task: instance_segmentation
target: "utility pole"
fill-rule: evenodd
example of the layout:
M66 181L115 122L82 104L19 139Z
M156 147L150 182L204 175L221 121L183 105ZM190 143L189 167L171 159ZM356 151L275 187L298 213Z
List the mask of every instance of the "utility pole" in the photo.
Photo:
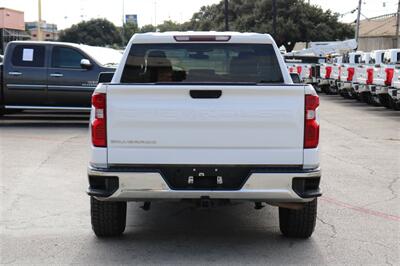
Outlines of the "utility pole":
M38 14L37 31L37 40L40 41L42 40L41 23L42 19L41 10L41 0L38 0Z
M157 1L155 0L154 3L154 20L156 21L154 21L156 33L157 31Z
M229 31L229 25L228 10L229 10L228 7L228 0L223 1L225 2L224 14L225 18L225 31Z
M358 45L359 33L360 20L361 10L362 0L359 0L358 9L356 24L355 35L355 39Z
M124 29L125 23L125 0L122 0L122 29L121 31L122 35L121 33L122 47L126 46L125 45L125 27Z
M277 15L276 0L272 0L272 3L273 7L272 5L273 21L273 26L272 24L273 30L273 35L275 36L273 36L275 39L276 35L276 21Z
M399 34L400 20L400 0L398 2L397 18L396 29L396 44L395 48L399 48L400 46L400 38Z

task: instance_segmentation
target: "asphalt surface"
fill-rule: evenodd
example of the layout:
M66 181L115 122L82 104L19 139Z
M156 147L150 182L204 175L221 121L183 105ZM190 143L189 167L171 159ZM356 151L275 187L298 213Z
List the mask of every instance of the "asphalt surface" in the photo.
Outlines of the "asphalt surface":
M400 265L400 112L387 110L382 107L373 107L337 96L321 96L321 137L323 177L322 184L324 195L319 201L319 209L316 230L309 240L286 239L279 234L277 208L268 206L260 210L254 210L253 205L248 203L207 210L195 210L184 205L168 203L153 204L150 212L143 211L138 203L128 203L127 228L123 237L105 240L96 238L91 230L89 211L89 197L84 193L87 186L86 171L89 151L88 144L87 116L80 114L43 114L39 112L14 114L0 119L0 187L1 191L0 242L0 264L9 264L182 264L187 265L212 263L222 264L343 264Z

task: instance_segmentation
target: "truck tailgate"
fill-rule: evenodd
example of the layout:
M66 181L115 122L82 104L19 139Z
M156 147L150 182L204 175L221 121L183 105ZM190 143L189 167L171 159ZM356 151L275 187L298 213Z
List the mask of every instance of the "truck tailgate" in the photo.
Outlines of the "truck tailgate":
M222 85L218 86L182 85L115 85L107 86L107 125L108 163L128 165L133 164L247 164L262 165L303 165L304 105L304 85L260 86L232 86ZM222 91L220 98L192 98L189 91L211 91Z

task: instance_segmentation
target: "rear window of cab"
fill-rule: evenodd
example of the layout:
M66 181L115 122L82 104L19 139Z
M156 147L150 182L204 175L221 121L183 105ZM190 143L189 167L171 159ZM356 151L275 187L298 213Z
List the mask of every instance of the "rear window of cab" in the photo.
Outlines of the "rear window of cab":
M122 73L121 83L200 83L204 84L209 83L283 83L283 78L277 57L272 44L242 44L220 43L171 43L167 44L134 44L131 48Z

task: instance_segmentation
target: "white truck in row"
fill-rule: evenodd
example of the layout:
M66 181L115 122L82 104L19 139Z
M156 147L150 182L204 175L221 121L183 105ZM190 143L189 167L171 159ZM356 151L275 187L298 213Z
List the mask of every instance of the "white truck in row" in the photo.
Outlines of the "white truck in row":
M318 80L318 86L328 93L335 93L336 87L341 95L347 98L353 98L361 100L374 105L380 105L398 110L400 108L397 94L398 84L398 70L400 66L400 49L389 49L387 50L377 50L369 52L351 52L347 54L333 58L333 61L320 65L320 77Z
M308 238L313 233L317 215L317 199L321 194L319 186L321 176L319 156L319 98L311 85L294 84L288 72L284 60L271 36L267 34L222 32L169 32L157 33L135 34L129 42L117 70L108 84L103 77L92 96L90 161L88 171L92 229L98 237L117 236L124 232L126 223L127 202L132 201L144 202L144 207L149 209L151 202L168 201L189 201L204 206L220 201L252 201L258 209L265 203L279 207L279 223L282 234L289 237Z

